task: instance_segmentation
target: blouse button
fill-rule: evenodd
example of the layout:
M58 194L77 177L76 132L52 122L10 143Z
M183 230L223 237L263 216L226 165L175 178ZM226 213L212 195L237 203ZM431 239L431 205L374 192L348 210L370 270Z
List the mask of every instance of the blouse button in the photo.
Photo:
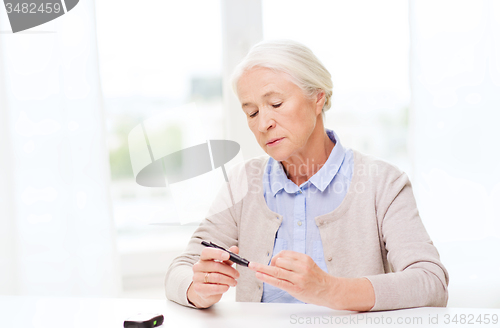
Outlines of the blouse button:
M328 261L332 261L332 257L328 257Z
M302 224L301 220L300 222L299 220L297 224L299 225L297 226L299 226L303 225Z

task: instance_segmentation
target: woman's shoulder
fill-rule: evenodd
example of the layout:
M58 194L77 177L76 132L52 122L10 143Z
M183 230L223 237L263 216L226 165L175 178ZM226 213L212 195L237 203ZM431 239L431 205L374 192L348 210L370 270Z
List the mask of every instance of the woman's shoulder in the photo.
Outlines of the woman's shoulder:
M262 189L262 176L266 169L270 157L267 155L262 155L262 156L251 158L247 160L239 160L236 164L230 165L226 168L227 172L228 182L231 184L232 188L238 188L242 190L242 194L246 194L248 190L257 188L257 190Z
M245 165L250 168L259 170L264 169L270 158L270 156L266 154L260 156L249 159L245 161Z
M371 191L367 195L373 195L379 205L384 203L388 204L406 187L411 187L411 183L407 174L395 165L377 157L372 155L368 155L358 151L354 151L354 163L353 182L357 185L361 184L363 190Z
M360 177L370 177L375 178L378 180L394 180L406 174L400 168L393 164L387 161L375 156L366 154L356 150L353 150L354 162L353 175Z
M247 160L241 161L230 168L229 175L235 178L240 178L244 176L257 176L261 177L265 170L270 157L267 155L264 155L252 158Z

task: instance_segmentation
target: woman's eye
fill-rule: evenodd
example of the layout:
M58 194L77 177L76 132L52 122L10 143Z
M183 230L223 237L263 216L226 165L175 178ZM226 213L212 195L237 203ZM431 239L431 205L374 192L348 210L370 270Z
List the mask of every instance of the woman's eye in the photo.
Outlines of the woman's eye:
M271 107L278 108L283 104L281 103L277 104L271 105L273 106Z
M248 116L252 118L256 116L258 112L257 110L256 112L255 112Z

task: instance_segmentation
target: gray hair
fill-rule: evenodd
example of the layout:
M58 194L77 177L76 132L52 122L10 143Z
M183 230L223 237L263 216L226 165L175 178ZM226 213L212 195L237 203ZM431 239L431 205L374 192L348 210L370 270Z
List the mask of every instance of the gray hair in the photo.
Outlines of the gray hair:
M303 90L304 94L309 97L313 96L319 89L325 92L325 102L322 110L323 114L331 107L331 100L333 84L331 79L331 75L310 49L302 44L291 40L276 40L274 41L263 41L253 46L246 56L235 69L231 77L231 82L234 93L237 95L237 85L242 75L253 68L258 67L268 68L272 70L285 73L289 75L293 83Z

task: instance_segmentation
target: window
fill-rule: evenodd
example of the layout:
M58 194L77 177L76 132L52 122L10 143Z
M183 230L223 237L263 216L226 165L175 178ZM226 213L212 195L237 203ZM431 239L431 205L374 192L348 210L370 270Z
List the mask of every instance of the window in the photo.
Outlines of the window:
M332 108L326 113L326 127L334 129L344 145L385 159L397 165L406 171L410 170L407 149L408 119L408 111L410 99L409 78L409 49L408 4L404 1L341 1L319 0L311 1L263 0L263 31L265 39L289 38L307 45L318 57L331 73L334 87Z
M196 226L175 224L177 212L167 188L142 187L136 183L132 171L127 140L129 132L146 119L195 101L197 108L197 115L210 129L210 137L223 139L221 64L221 22L219 1L194 0L178 1L145 0L135 4L114 0L96 2L97 29L101 76L106 115L112 181L111 188L114 216L117 229L118 248L121 255L125 290L127 286L127 275L145 274L163 276L171 258L162 256L162 263L147 264L154 272L137 272L137 265L127 260L130 255L166 251L170 251L172 256L184 248ZM197 132L195 127L181 115L179 119L173 119L163 132L165 140L179 149Z

